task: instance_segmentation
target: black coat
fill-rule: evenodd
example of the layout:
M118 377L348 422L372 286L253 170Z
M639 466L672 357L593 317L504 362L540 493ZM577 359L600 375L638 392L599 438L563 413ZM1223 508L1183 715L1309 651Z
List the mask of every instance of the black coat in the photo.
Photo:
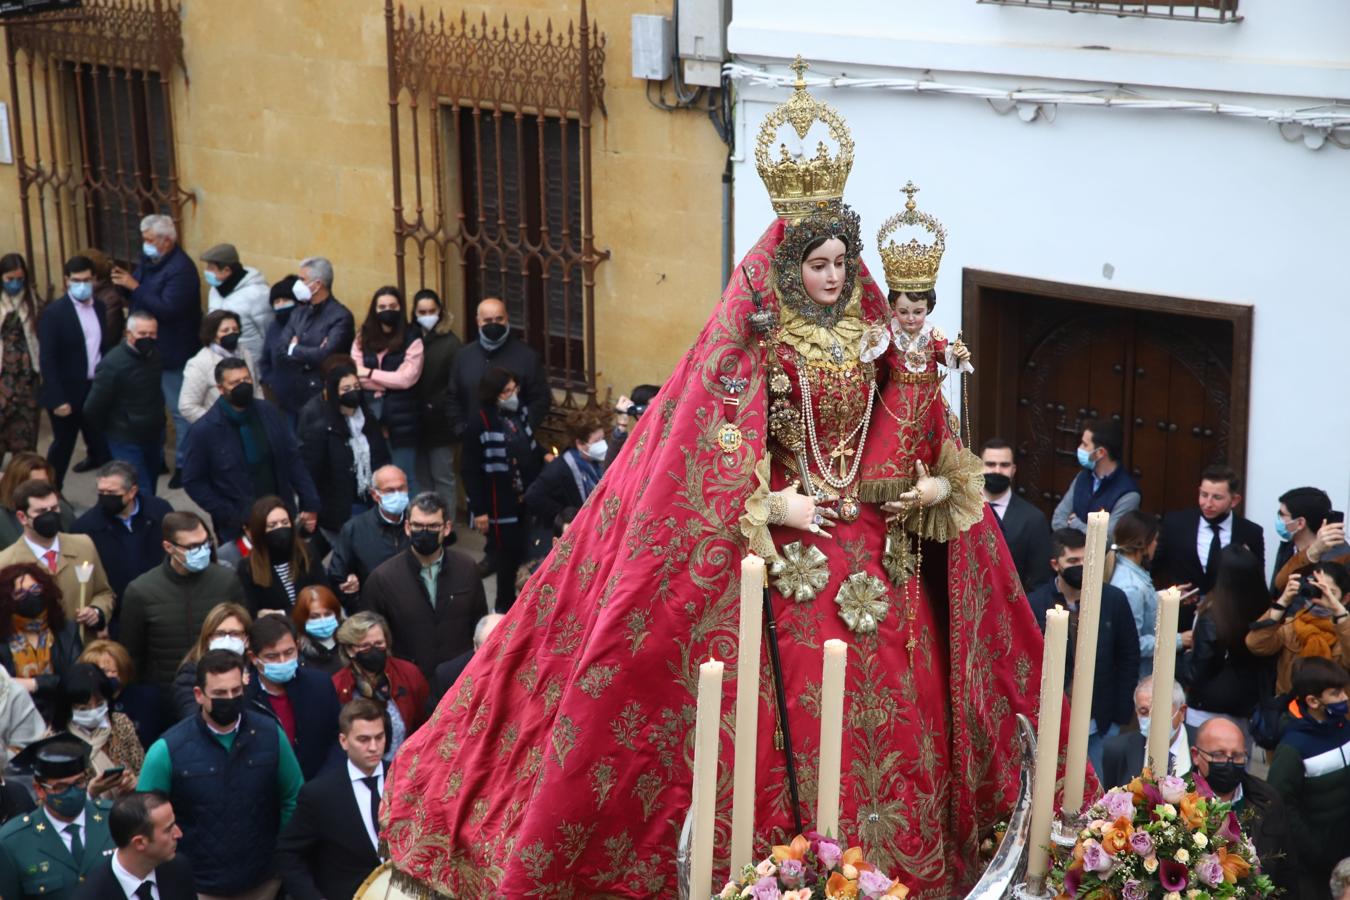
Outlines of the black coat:
M1267 782L1247 772L1242 779L1243 797L1237 808L1238 817L1244 831L1253 842L1264 873L1270 877L1277 887L1284 889L1284 900L1300 900L1298 846L1289 828L1289 823L1282 798Z
M68 669L76 664L82 651L82 644L79 634L79 628L72 620L68 620L59 632L55 633L50 655L52 672L35 676L37 689L32 696L35 704L45 720L50 723L60 689L61 677ZM11 676L17 677L13 654L7 635L0 642L0 663Z
M1199 507L1167 513L1163 519L1156 552L1151 570L1157 584L1166 586L1184 584L1190 584L1204 593L1213 587L1213 573L1207 573L1204 567L1207 560L1199 559L1197 541L1201 518ZM1247 548L1256 556L1264 572L1264 536L1262 527L1233 513L1231 543ZM1182 606L1178 628L1183 631L1189 629L1194 620L1195 604L1187 603Z
M159 898L163 900L196 900L198 895L195 889L191 865L187 857L181 851L172 859L156 868L154 872ZM111 869L111 858L104 861L86 876L83 882L72 896L72 900L120 900L123 896L122 889Z
M525 496L526 506L534 520L542 527L551 528L555 517L566 507L580 508L585 500L575 477L563 453L545 465L537 478L528 484Z
M130 531L117 516L109 516L98 506L93 507L76 520L70 531L88 535L93 541L106 571L108 582L114 593L120 598L131 581L160 564L164 558L162 528L162 519L174 508L163 498L138 492L139 508L132 518Z
M308 303L295 306L276 338L281 353L274 361L275 367L285 374L273 384L279 406L291 412L297 412L309 398L322 393L321 365L331 354L349 354L355 334L354 318L351 312L332 295L318 307ZM298 339L293 350L287 351L293 338Z
M1049 522L1042 511L1014 493L1010 498L1003 518L998 521L1025 592L1030 592L1051 579L1053 573L1049 563L1052 556Z
M391 632L388 636L394 655L415 663L430 682L438 665L472 648L472 636L477 623L488 611L484 589L474 561L465 554L445 548L433 607L420 574L420 563L409 548L388 560L375 570L363 585L361 595L364 608L382 614L389 623Z
M45 308L38 321L37 334L40 351L40 366L42 379L39 400L44 408L51 410L68 403L76 410L81 409L91 383L88 377L88 359L84 336L74 302L67 296L62 296ZM93 304L101 331L106 317L106 306L95 298ZM103 334L101 350L107 347L109 335Z
M428 332L413 322L407 334L420 336L423 342L423 371L414 389L421 417L419 440L423 447L441 447L450 445L454 441L456 432L449 411L449 394L450 374L454 359L464 344L454 332Z
M284 610L288 618L293 608L293 604L280 579L273 570L271 583L265 587L257 585L253 577L249 558L239 560L235 568L244 592L244 605L255 619L261 609ZM328 586L328 580L323 570L319 554L311 546L309 552L310 566L297 577L292 571L296 593L302 588L314 585Z
M1108 584L1103 587L1091 713L1100 733L1105 734L1113 724L1124 725L1134 716L1133 693L1138 681L1139 663L1139 646L1138 635L1129 603L1121 590ZM1065 599L1058 591L1055 578L1028 595L1028 601L1040 627L1044 630L1047 610L1058 605L1067 606ZM1076 643L1070 639L1066 658L1066 676L1072 677Z
M451 369L449 387L449 417L457 435L462 435L470 423L478 420L480 380L489 368L500 367L509 370L517 381L522 407L527 413L531 427L537 431L551 407L552 397L547 377L538 353L513 335L498 349L488 353L477 340L467 344L456 354Z
M385 429L390 447L415 447L418 442L421 412L415 385L407 389L385 389L382 396L380 423ZM403 345L397 352L389 350L381 360L376 351L363 349L362 358L359 362L366 368L386 372L395 372L404 363L409 347L421 338L410 330L405 338ZM367 397L373 397L374 391L367 391Z
M140 445L156 444L161 441L165 422L163 395L160 385L163 366L158 351L151 353L149 357L141 357L123 341L107 352L97 367L91 387L85 398L82 412L86 421L93 429L103 432L109 440Z
M336 691L330 676L301 666L296 670L295 677L283 686L291 702L295 719L295 740L293 748L306 782L315 777L329 764L336 762L341 753L338 741L338 719L340 707ZM251 676L245 693L252 712L280 723L270 703L267 699L256 670Z
M1140 774L1143 768L1147 746L1147 737L1139 731L1109 736L1104 740L1102 749L1103 771L1099 774L1104 790L1114 787L1121 787ZM1188 746L1194 746L1195 729L1186 724Z
M301 788L295 810L277 842L275 860L289 897L293 900L327 900L352 897L364 881L381 863L364 824L370 813L358 803L346 763L324 772Z
M1216 626L1209 615L1201 615L1195 621L1192 631L1193 645L1178 662L1178 677L1185 686L1188 706L1201 711L1243 718L1250 716L1263 694L1263 685L1274 684L1274 658L1254 656L1243 642L1233 651L1220 645Z
M355 476L355 458L349 444L350 434L346 416L317 396L308 403L300 415L300 453L321 498L318 519L321 527L338 532L352 516L352 508L359 499ZM372 473L391 461L390 451L380 425L368 409L363 409L365 420L362 431L369 442Z

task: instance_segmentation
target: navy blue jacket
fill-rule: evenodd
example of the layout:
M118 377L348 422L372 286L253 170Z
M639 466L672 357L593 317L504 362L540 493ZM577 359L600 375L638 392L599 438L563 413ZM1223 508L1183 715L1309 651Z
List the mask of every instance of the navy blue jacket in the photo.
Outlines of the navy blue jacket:
M1093 473L1089 471L1080 471L1072 484L1072 495L1073 511L1079 522L1086 524L1088 515L1092 511L1112 511L1119 500L1128 493L1141 493L1138 485L1122 465L1118 465L1114 471L1101 480L1094 492L1093 485Z
M340 705L331 677L323 673L302 666L297 669L294 679L284 685L286 694L291 701L295 719L295 739L293 748L306 781L311 780L330 764L346 758L338 743L338 720ZM279 723L255 671L249 682L246 693L250 709Z
M199 275L193 262L179 246L175 246L165 257L154 262L144 258L132 275L140 284L130 295L130 311L149 311L158 320L158 341L165 371L182 371L185 364L200 348L199 335L202 317L202 300Z
M224 414L222 397L203 417L193 424L187 435L183 480L185 489L194 502L211 515L218 541L234 540L241 535L252 503L257 497L238 431ZM259 416L269 444L279 494L288 504L299 498L298 510L318 512L320 502L311 478L303 463L295 437L282 415L271 403L259 398L252 402L251 408Z
M1132 612L1127 599L1120 589L1108 584L1103 587L1091 713L1099 734L1105 735L1112 724L1125 725L1134 716L1133 695L1139 679L1139 642ZM1040 627L1044 631L1047 610L1057 605L1067 606L1067 602L1057 588L1057 579L1053 578L1028 595L1028 601ZM1066 675L1072 676L1076 646L1071 638L1066 661Z
M293 410L291 402L300 395L298 388L298 371L294 367L282 365L281 359L285 354L286 347L282 342L282 333L289 318L296 308L293 308L276 313L265 334L262 355L258 361L259 375L263 384L271 390L276 403L284 409Z
M297 412L309 398L322 392L323 386L320 366L331 354L349 354L355 334L354 317L335 297L331 296L317 308L312 304L298 304L279 333L279 349L278 368L289 373L286 392L277 394L278 403L289 412ZM293 351L287 352L293 337L298 339Z
M42 378L39 399L44 408L51 410L68 403L76 410L81 409L92 381L88 376L88 359L84 335L73 300L64 295L45 308L38 320L37 334L40 351L40 369ZM101 333L106 317L106 309L102 301L95 299L93 305ZM104 334L100 343L101 350L105 350L121 336Z
M119 517L107 515L99 506L94 506L78 518L70 530L75 533L90 535L104 565L111 589L120 598L131 581L160 564L164 557L162 532L161 528L163 517L174 509L161 497L138 493L139 509L132 515L130 531Z

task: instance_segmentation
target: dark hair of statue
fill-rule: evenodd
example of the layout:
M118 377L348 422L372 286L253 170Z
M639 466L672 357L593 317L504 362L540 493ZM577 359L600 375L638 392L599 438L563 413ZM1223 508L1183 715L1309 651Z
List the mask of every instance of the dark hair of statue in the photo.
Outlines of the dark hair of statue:
M903 295L907 296L911 302L920 301L926 302L927 312L930 313L934 310L936 303L936 296L935 289L930 289L923 291L909 291L903 292L892 290L888 292L888 303L893 304Z

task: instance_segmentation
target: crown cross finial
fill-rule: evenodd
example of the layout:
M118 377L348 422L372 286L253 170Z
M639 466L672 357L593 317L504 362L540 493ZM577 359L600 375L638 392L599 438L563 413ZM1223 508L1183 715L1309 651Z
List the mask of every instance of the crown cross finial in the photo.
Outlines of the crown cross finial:
M911 179L901 191L907 195L907 201L905 207L907 210L912 211L916 209L916 204L914 198L915 194L920 190L913 183Z
M794 86L797 90L801 90L805 89L806 85L804 76L810 65L805 62L801 55L797 55L790 67L796 74L796 80Z

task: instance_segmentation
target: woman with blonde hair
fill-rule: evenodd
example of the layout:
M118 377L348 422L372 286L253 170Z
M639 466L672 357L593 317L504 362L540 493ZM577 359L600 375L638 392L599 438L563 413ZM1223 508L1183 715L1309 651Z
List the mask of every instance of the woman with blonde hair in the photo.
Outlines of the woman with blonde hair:
M208 650L221 649L232 651L243 657L248 649L248 633L253 623L253 618L244 606L231 602L224 602L212 608L205 618L197 641L185 656L174 679L173 688L173 703L179 720L196 715L199 708L194 695L198 662Z
M391 759L403 741L419 727L425 719L429 687L419 668L412 663L394 656L390 629L384 617L374 612L359 612L348 618L337 631L336 636L344 666L332 676L340 703L344 704L358 696L374 700L385 708L391 722L385 760Z
M163 717L161 712L159 692L152 686L135 682L135 665L124 645L112 640L99 639L87 643L78 659L78 663L89 663L98 667L109 678L111 691L109 704L112 711L127 716L134 725L142 747L149 747L163 730Z
M23 527L18 521L13 508L13 494L20 484L35 479L46 481L54 485L58 484L53 467L45 458L35 452L22 452L14 454L0 476L0 548L8 547L23 535ZM75 518L73 507L62 497L60 501L60 531L69 532L73 529Z

